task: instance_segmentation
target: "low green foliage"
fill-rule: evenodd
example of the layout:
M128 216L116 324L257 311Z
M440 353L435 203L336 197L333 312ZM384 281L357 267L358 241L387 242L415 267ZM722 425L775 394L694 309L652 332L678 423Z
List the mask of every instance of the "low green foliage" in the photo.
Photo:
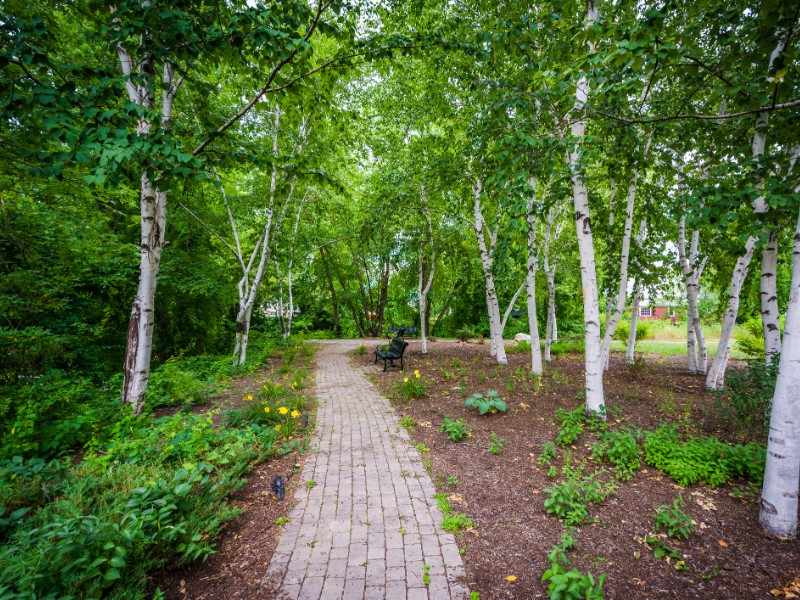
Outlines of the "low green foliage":
M451 367L455 369L459 368L462 366L462 362L459 358L454 358L451 362Z
M502 449L505 440L497 436L495 432L491 432L489 441L487 446L487 450L490 454L494 455L498 455Z
M457 442L468 436L467 423L462 419L453 420L449 416L445 416L440 427L440 431L446 433L450 440L454 442Z
M701 481L712 487L716 487L736 476L760 485L763 481L766 452L763 446L753 443L745 445L730 445L712 437L698 436L683 442L674 425L661 425L657 430L645 434L644 448L646 462L670 476L679 484L684 486Z
M531 343L523 340L522 341L518 341L515 345L506 347L506 354L510 355L526 353L531 353Z
M360 344L353 352L353 354L360 356L366 355L368 351L366 344Z
M424 455L430 452L430 448L426 446L423 442L419 442L414 445L414 446L421 455Z
M583 522L588 515L588 502L599 503L616 491L613 483L603 484L596 478L605 471L601 471L586 477L581 477L576 473L550 488L542 489L550 496L544 500L544 507L547 514L551 514L564 521L568 525L577 525Z
M506 412L507 408L506 404L495 390L489 390L486 395L476 393L465 401L465 406L476 408L481 415L489 413Z
M473 332L468 328L460 328L455 333L455 338L462 342L466 342L474 336Z
M584 424L586 420L586 416L584 408L580 406L571 411L567 411L560 408L556 410L554 418L559 425L559 429L556 440L557 445L565 446L573 444L584 433Z
M430 584L430 577L429 572L430 566L424 563L423 568L423 573L422 580L424 585L427 586Z
M453 378L454 377L454 373L443 368L441 371L442 378L445 380L449 380Z
M618 429L605 431L598 436L598 441L593 447L593 458L597 460L605 460L611 463L614 467L618 478L622 480L629 480L641 465L639 446L637 442L637 433L629 428L622 428Z
M542 451L537 460L537 464L541 467L543 467L550 464L557 454L557 446L551 441L547 441L543 446Z
M655 521L655 527L656 531L664 531L669 537L677 539L688 539L695 527L695 523L691 517L687 514L681 508L684 504L682 496L680 496L673 501L672 507L666 505L662 505L658 507L655 514L651 515Z
M428 395L428 386L424 379L417 372L413 375L404 377L401 381L396 384L396 389L401 399L405 402L409 402L412 400L422 398Z
M552 600L600 600L604 597L602 587L607 575L601 574L596 580L590 571L584 574L575 569L567 571L566 567L572 564L565 553L576 546L570 530L566 529L560 546L554 546L548 556L551 565L542 576L542 582L548 582L548 597Z
M473 520L462 513L452 513L452 507L445 494L437 493L433 497L437 502L438 506L443 514L442 529L460 535L461 531L471 528L474 524Z
M724 418L735 425L740 432L748 433L757 438L761 438L767 430L771 409L771 405L777 378L779 361L775 360L769 365L764 359L750 363L745 369L729 369L726 378L726 387L722 401L717 404Z
M407 415L403 415L400 420L400 425L404 428L408 430L413 430L417 424L416 420L411 417Z

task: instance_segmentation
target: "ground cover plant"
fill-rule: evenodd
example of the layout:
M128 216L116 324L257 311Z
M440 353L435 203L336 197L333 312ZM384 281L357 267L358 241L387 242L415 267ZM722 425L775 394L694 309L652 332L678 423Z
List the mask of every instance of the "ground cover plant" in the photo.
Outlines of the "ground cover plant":
M473 531L460 538L470 588L484 598L557 597L571 586L574 593L619 598L685 597L689 594L712 598L760 598L790 581L800 555L797 543L771 540L758 533L758 489L765 445L746 435L718 409L719 396L705 392L701 376L688 374L679 360L647 354L634 369L625 366L616 352L605 378L609 414L606 425L588 418L580 406L579 392L583 382L581 357L567 354L554 358L535 387L529 377L530 357L523 353L508 356L509 366L497 368L486 350L478 344L441 341L429 344L427 357L420 356L417 341L407 349L410 371L418 370L429 386L427 397L403 405L403 415L416 423L463 419L470 422L471 435L454 444L434 427L416 427L409 432L415 443L424 443L431 472L448 474L438 480L452 511L472 520ZM504 387L510 377L515 381L513 391L503 393L507 412L481 416L465 403L461 391ZM381 373L365 361L359 362L388 396L396 395L395 384L405 374ZM497 456L486 451L493 434L504 441ZM575 545L554 555L566 531ZM735 581L726 573L746 573L746 581ZM453 361L468 367L462 373L452 367ZM442 369L455 372L453 378L442 377Z
M31 435L20 435L20 441L5 450L10 455L0 460L0 597L144 598L151 591L150 574L166 565L177 568L208 559L216 551L217 539L224 525L244 512L230 497L247 484L248 473L272 461L295 461L299 433L308 431L308 416L314 405L301 393L296 374L286 386L277 366L286 364L283 354L302 354L304 366L314 352L310 346L293 341L261 349L256 344L253 356L259 360L240 370L223 366L222 357L198 357L184 362L173 360L154 372L158 389L169 390L160 408L135 417L129 410L111 409L102 391L84 390L81 398L96 410L94 427L82 436L58 437L57 444L41 444ZM63 384L66 402L75 397L74 386Z

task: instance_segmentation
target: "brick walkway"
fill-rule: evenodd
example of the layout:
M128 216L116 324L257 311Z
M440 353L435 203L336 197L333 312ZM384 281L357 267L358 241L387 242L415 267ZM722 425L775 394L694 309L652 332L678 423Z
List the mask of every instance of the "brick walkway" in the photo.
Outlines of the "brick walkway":
M435 490L419 456L386 399L350 363L345 353L360 342L322 342L318 353L317 388L319 403L316 435L320 452L307 455L290 523L286 524L265 578L280 586L287 599L310 599L462 600L468 597L461 557L453 535L441 530L441 513L432 497ZM424 565L428 565L429 585L423 582ZM312 479L315 485L309 490L304 484Z

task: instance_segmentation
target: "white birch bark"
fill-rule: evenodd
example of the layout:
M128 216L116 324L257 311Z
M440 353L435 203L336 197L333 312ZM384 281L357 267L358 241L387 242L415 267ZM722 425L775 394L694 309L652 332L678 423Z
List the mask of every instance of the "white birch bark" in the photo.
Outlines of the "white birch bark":
M427 354L427 333L426 328L427 314L427 297L430 291L432 285L435 269L435 254L432 223L424 187L424 185L421 190L421 199L423 208L423 212L428 226L428 234L431 253L429 270L427 280L424 277L424 254L425 242L423 239L420 244L418 288L418 292L420 319L421 347L422 354Z
M275 195L277 184L277 167L274 161L270 182L270 192L269 201L266 211L266 221L260 237L260 256L257 269L251 281L249 274L255 257L259 252L259 244L255 246L246 274L245 272L239 282L240 296L240 302L236 320L236 336L233 361L237 365L244 365L246 361L249 338L249 331L253 307L271 254L271 237L275 207ZM281 108L276 105L274 123L273 156L277 161ZM285 211L289 201L287 200L283 210ZM279 224L276 224L275 230L279 230Z
M634 295L632 303L629 334L626 347L626 355L625 359L627 364L632 365L635 361L635 351L640 301L641 294L639 285L637 281L634 290Z
M720 344L706 378L706 388L710 390L719 390L723 385L731 334L738 314L739 300L739 294L747 274L757 240L756 236L750 236L745 244L744 253L738 260L732 276L729 292L729 303L723 319ZM757 115L752 144L752 154L755 161L760 161L765 154L769 116L769 112L762 112ZM763 174L756 185L760 192L753 204L753 212L757 214L766 213L769 209L764 197L765 178ZM784 50L787 38L782 36L770 57L767 73L771 72L775 61Z
M781 351L781 338L779 320L777 292L777 282L778 234L777 230L771 229L762 252L760 283L760 300L765 353L765 359L768 365L779 356Z
M583 110L588 98L588 82L585 75L581 75L576 85L574 113L580 116L573 122L571 132L574 145L567 157L571 172L575 221L579 250L584 310L585 346L585 370L586 412L605 419L603 376L599 315L598 290L593 239L588 201L588 192L582 160L582 145L585 132L585 118ZM587 0L587 25L591 26L599 19L599 5L593 0ZM593 43L589 49L594 50Z
M608 369L609 363L611 342L625 307L627 296L628 268L634 208L639 172L636 164L633 171L627 194L626 210L620 259L620 275L616 302L609 322L608 315L601 349L604 368ZM643 154L643 159L647 156L652 138L652 132L648 135Z
M800 399L800 215L798 215L793 247L792 275L789 298L787 305L786 320L777 381L772 403L767 451L766 466L759 519L765 534L780 538L795 538L797 534L798 492L800 485Z
M484 276L490 327L490 334L492 347L491 351L500 365L507 365L507 360L502 335L502 323L500 315L499 304L493 277L493 262L490 253L490 247L493 251L496 241L497 232L489 232L490 242L489 248L486 243L486 223L482 215L480 199L482 188L482 182L479 178L474 189L474 206L475 230Z
M684 279L687 299L687 365L690 373L706 374L707 366L707 349L698 308L699 283L707 261L707 256L699 262L699 230L692 231L688 254L686 247L685 218L682 216L679 222L678 235L678 247L679 261Z
M154 322L155 298L161 257L165 239L167 192L158 189L158 174L149 173L143 169L140 179L140 258L138 287L132 306L128 330L121 402L131 404L135 415L140 415L145 406L151 359ZM131 79L135 63L122 45L117 45L117 52L122 72L126 79L125 86L130 101L150 111L155 109L155 82L154 66L148 57L138 65L140 74L144 74L143 82L137 85ZM175 78L172 64L167 60L164 65L161 83L161 97L160 126L165 129L169 128L173 113L174 100L183 78ZM137 134L145 138L152 132L153 123L146 118L142 118L137 125Z
M548 219L544 234L543 268L545 273L548 287L548 304L544 361L551 362L551 348L552 342L557 341L558 337L555 303L555 275L557 263L557 255L551 255L551 251L561 234L563 223L560 219L556 222L558 211L555 206L548 212Z
M527 296L527 305L531 350L531 372L535 375L541 375L543 371L542 356L539 337L536 307L535 279L537 263L536 228L536 221L534 209L534 203L536 191L535 178L531 177L529 184L534 190L527 202L528 237L527 256L527 274L526 278Z

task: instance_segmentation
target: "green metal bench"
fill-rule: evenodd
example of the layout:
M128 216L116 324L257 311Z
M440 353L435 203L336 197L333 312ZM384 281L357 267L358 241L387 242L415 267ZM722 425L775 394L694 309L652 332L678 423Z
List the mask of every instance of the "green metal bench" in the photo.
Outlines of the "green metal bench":
M405 350L409 343L395 336L388 345L379 346L375 351L375 359L374 364L377 364L378 360L384 360L384 373L390 367L398 367L395 363L398 359L400 362L399 368L402 370L404 369L403 357Z

